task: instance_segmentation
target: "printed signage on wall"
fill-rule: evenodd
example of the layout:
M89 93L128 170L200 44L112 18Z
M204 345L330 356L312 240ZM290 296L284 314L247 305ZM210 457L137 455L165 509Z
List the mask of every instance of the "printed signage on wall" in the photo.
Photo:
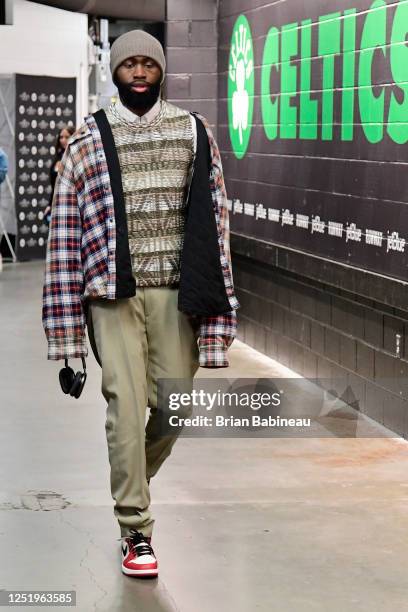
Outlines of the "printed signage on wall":
M54 157L58 133L65 126L74 126L76 119L75 103L76 78L60 78L25 75L16 75L16 128L15 132L16 162L16 180L15 184L17 229L16 252L19 260L37 259L45 256L48 227L44 220L44 210L51 200L50 169Z
M244 234L402 279L408 279L408 179L407 175L408 113L408 0L343 1L329 14L321 14L328 4L322 0L301 3L285 0L238 16L234 21L226 17L220 20L220 45L223 49L223 38L229 41L225 80L228 133L221 127L220 143L223 149L232 231Z

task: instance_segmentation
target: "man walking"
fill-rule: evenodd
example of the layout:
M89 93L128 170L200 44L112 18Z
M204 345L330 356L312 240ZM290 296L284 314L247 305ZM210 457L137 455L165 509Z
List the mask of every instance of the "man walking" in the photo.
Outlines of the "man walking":
M206 119L197 114L192 114L163 100L160 95L165 73L165 59L162 45L143 30L134 30L119 37L111 48L111 72L121 100L85 119L85 124L70 138L57 179L48 244L43 300L43 323L48 341L48 358L56 360L87 356L85 329L87 323L92 350L102 369L102 392L107 402L106 431L111 472L111 491L122 540L122 572L134 576L157 576L158 566L151 542L154 521L150 511L149 483L171 451L177 435L160 436L160 417L157 405L157 381L162 378L192 379L199 366L213 368L229 366L227 351L236 334L236 310L239 306L234 291L230 257L227 203L219 151ZM146 406L150 408L149 420L145 428Z

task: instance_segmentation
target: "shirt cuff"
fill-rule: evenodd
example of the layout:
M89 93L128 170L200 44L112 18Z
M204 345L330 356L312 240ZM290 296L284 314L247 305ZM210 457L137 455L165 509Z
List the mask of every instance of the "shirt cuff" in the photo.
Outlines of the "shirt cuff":
M66 337L58 338L52 337L54 338L48 338L48 360L56 360L78 358L87 356L88 352L86 344L86 337Z
M199 341L199 366L205 368L218 368L229 367L229 362L227 358L227 348L225 344L222 340L210 339L201 344Z

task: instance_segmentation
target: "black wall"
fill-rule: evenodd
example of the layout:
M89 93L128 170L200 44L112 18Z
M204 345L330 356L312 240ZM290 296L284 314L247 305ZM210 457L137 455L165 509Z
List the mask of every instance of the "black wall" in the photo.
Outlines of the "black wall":
M238 312L238 338L258 350L308 378L319 378L324 386L333 389L351 405L404 437L408 435L407 413L408 389L408 318L404 311L321 282L314 280L275 266L261 263L252 257L237 256L237 238L233 237L234 252L233 261L234 280L241 308ZM400 336L399 357L397 357L397 336Z
M382 7L367 0L320 0L267 2L263 0L220 0L218 20L219 35L218 48L218 141L221 149L229 199L234 278L242 308L238 311L240 339L307 377L325 378L356 407L400 434L407 436L408 364L408 339L407 246L400 251L387 250L387 235L397 231L400 238L408 238L408 210L407 143L393 143L385 126L382 141L375 143L369 142L362 127L357 91L358 65L363 51L359 50L364 24L370 12ZM343 60L340 54L335 61L333 138L329 140L322 139L321 88L322 64L316 53L317 33L312 34L312 98L319 100L318 136L314 141L299 137L300 125L296 126L296 137L268 140L264 133L260 103L261 63L266 36L271 25L279 29L288 24L311 19L312 28L317 26L319 17L329 13L356 9L356 35L354 124L352 141L344 141L341 135L341 97ZM228 108L228 69L233 28L239 14L245 14L252 28L254 55L254 106L251 137L245 156L238 158L231 145ZM385 56L375 50L372 74L374 95L379 96L384 84L386 116L392 91L402 104L405 92L395 85L389 63L390 43ZM271 223L234 211L234 199L280 210L279 222ZM309 229L282 224L282 211L309 215ZM387 12L386 35L389 43L396 9L404 3L387 1L383 6ZM383 238L380 247L365 243L367 228L382 232ZM342 237L328 236L328 220L344 223ZM346 229L352 223L362 230L361 241L346 240ZM317 215L325 222L324 234L310 232L312 217ZM278 91L279 85L271 76L271 87ZM295 96L292 102L298 106L299 99ZM294 57L290 62L300 65Z

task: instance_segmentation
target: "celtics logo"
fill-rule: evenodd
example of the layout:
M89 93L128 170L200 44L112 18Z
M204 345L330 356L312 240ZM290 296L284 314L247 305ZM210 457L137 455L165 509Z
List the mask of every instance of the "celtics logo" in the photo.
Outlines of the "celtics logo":
M233 29L229 61L228 82L228 105L229 131L232 147L235 155L239 160L245 155L249 142L252 125L254 98L254 70L252 37L249 23L245 15L240 15L236 21Z

